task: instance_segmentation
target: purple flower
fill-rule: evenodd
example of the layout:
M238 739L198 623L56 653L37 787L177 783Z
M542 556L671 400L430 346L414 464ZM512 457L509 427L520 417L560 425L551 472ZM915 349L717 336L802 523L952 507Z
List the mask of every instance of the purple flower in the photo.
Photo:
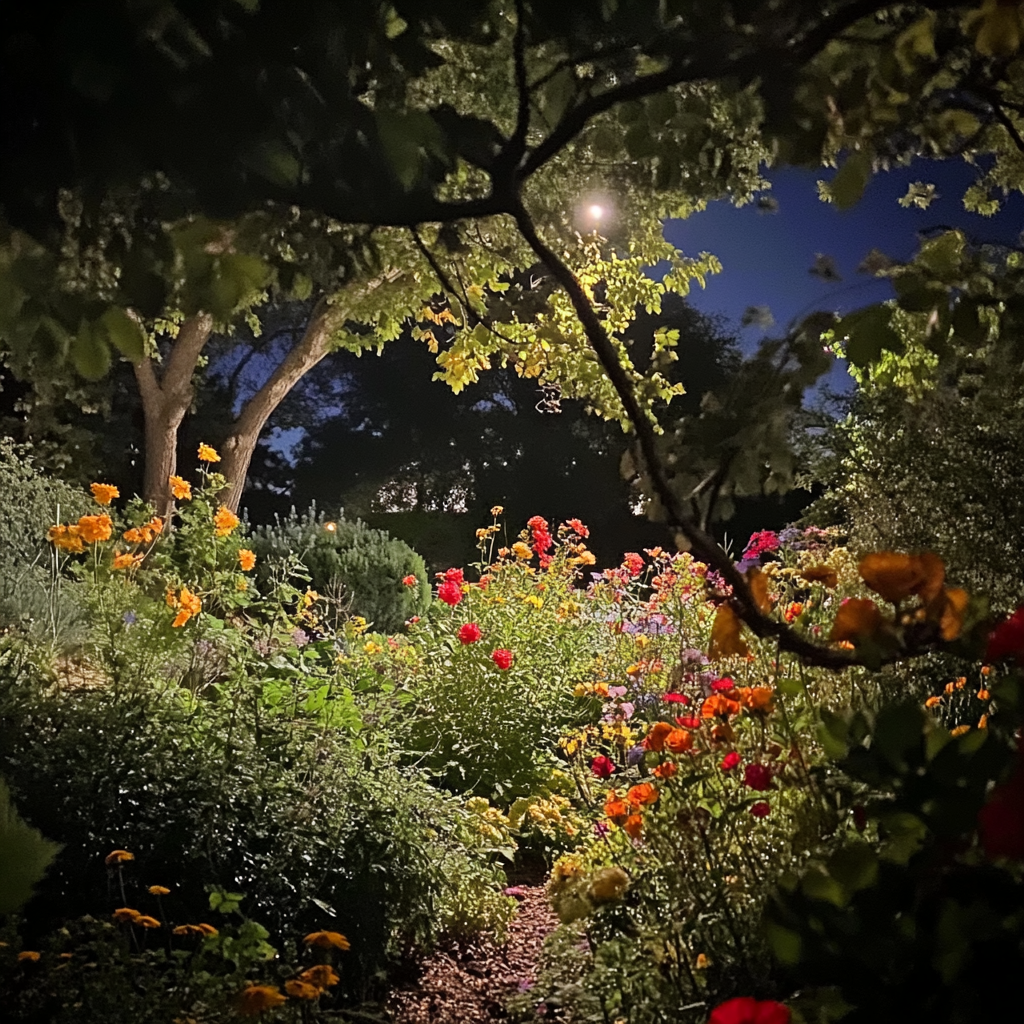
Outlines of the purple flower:
M627 692L627 688L624 686L610 686L608 689L608 693L609 697L616 698L625 696Z
M309 635L302 629L297 627L292 631L291 636L296 646L300 648L306 646L310 641Z
M594 830L597 837L602 839L606 837L610 830L610 826L606 822L600 821L594 821Z
M634 704L629 702L624 702L619 705L619 709L624 719L628 721L633 715L635 710Z
M642 745L636 745L629 750L626 755L627 765L632 766L638 765L643 759L645 752Z
M133 611L129 610L124 613L123 618L124 624L129 627L133 625L137 622L137 614Z

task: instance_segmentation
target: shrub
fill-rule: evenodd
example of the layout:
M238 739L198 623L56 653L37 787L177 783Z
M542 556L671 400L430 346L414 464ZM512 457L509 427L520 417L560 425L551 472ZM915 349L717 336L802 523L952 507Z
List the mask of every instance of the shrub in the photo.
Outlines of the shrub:
M264 563L259 579L265 582L273 570L272 560L295 556L309 573L311 587L318 592L332 597L346 610L367 620L380 632L389 633L399 630L405 621L424 612L430 601L430 587L424 560L405 543L358 521L330 520L314 508L300 516L294 511L285 519L278 518L274 525L257 527L252 534L253 549ZM403 585L403 580L411 576L416 578L415 585Z

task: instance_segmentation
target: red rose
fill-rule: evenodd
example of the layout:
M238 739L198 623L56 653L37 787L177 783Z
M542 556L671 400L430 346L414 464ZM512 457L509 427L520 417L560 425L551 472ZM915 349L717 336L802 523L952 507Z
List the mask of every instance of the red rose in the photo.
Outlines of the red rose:
M492 660L499 669L506 670L510 668L513 660L513 653L507 649L497 649L492 652Z
M750 997L738 997L721 1004L712 1011L708 1024L789 1024L791 1013L789 1007L774 1001L758 1001Z
M461 626L457 634L460 642L465 645L474 643L481 639L482 634L480 628L476 623L470 622Z
M606 779L610 777L616 769L615 764L606 755L599 755L592 760L591 767L592 772L599 778Z
M452 580L447 580L439 586L437 595L438 599L453 607L459 603L462 599L462 592L460 584Z
M746 765L744 776L744 782L746 786L757 791L765 791L773 787L773 779L771 770L765 765L754 763Z
M768 802L764 801L758 801L751 806L749 810L752 815L758 818L766 818L770 813L770 806Z
M458 568L449 568L444 575L444 581L450 583L454 583L461 586L464 581L463 569Z
M723 759L719 766L722 771L730 771L739 765L741 760L740 755L735 751L730 751Z
M993 630L989 637L984 659L987 663L997 661L1012 655L1020 664L1024 664L1024 605Z

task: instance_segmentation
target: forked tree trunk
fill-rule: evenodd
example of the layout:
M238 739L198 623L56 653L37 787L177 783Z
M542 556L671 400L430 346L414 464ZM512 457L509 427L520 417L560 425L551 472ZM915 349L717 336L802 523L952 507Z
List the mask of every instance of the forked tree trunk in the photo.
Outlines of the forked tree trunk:
M237 512L255 448L266 422L295 385L329 353L331 334L339 317L335 309L322 300L316 307L299 342L289 353L262 387L247 401L220 449L222 461L218 468L228 480L228 486L221 494L221 499L228 508Z
M172 500L168 478L176 473L178 430L194 398L193 375L201 353L212 332L213 320L209 314L199 313L185 319L181 325L162 374L158 379L153 360L147 357L134 366L143 406L145 433L145 458L143 496L162 516L170 511Z

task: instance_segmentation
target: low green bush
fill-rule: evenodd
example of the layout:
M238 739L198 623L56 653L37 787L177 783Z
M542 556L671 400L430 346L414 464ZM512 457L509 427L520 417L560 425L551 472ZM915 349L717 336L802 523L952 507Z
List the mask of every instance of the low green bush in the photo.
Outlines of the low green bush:
M313 508L300 516L293 508L291 515L274 523L254 529L251 536L252 547L263 563L257 577L264 583L273 571L274 561L296 557L309 574L311 587L319 593L329 597L345 612L363 617L379 632L390 633L399 630L405 621L424 612L430 601L430 586L424 560L404 542L359 521L331 520ZM415 577L415 583L402 584L409 577Z

